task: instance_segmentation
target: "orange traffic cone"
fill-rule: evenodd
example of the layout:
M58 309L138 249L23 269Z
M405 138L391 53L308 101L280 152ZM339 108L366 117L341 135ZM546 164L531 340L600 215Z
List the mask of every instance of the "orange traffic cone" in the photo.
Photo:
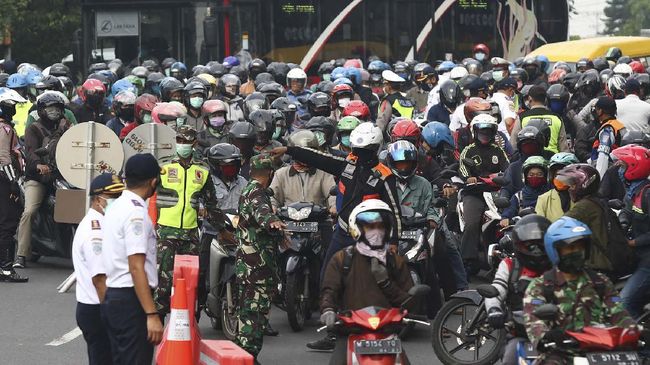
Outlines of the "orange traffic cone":
M171 300L171 311L164 338L160 346L156 359L156 364L161 365L192 365L193 361L193 354L190 321L194 319L190 317L187 300L186 284L184 278L177 278L176 283Z

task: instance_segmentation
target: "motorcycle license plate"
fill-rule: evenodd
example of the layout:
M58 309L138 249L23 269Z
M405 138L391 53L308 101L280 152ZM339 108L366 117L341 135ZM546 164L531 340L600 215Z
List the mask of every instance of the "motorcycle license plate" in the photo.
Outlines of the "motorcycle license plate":
M355 353L359 355L366 355L389 354L398 354L402 352L401 340L397 338L393 339L375 340L359 340L355 341Z
M317 232L318 230L318 222L298 222L290 221L285 224L287 224L286 231L293 232Z
M403 240L417 240L418 236L418 232L417 230L414 230L410 231L402 231L400 238Z
M639 356L636 352L603 352L601 353L587 353L586 355L589 365L640 365L641 363Z

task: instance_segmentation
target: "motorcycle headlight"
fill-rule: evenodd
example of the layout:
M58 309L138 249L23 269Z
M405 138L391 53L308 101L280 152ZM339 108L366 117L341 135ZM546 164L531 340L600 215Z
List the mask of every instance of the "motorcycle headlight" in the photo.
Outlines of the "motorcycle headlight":
M296 221L300 221L308 218L311 213L311 207L306 207L299 209L299 210L292 207L287 207L287 211L289 218Z

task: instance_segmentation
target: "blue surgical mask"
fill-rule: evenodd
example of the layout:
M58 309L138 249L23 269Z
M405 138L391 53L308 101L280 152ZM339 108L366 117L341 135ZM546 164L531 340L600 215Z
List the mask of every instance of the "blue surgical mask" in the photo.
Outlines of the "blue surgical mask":
M142 118L143 124L147 124L152 122L153 120L152 115L148 113L145 113Z
M341 144L347 147L350 147L350 135L345 135L341 136Z
M504 76L504 71L502 70L495 70L497 71L492 71L492 75L495 82L499 82L499 81L503 80Z
M479 53L475 53L474 58L477 60L482 62L485 58L485 54L481 52L477 52Z
M273 141L274 140L278 140L281 136L282 131L282 127L276 127L274 132L272 136Z
M187 158L191 156L192 154L193 148L192 144L183 144L177 143L176 146L176 152L179 157L183 158Z
M199 109L202 106L204 102L204 98L202 97L192 97L188 100L190 101L190 106L195 109Z

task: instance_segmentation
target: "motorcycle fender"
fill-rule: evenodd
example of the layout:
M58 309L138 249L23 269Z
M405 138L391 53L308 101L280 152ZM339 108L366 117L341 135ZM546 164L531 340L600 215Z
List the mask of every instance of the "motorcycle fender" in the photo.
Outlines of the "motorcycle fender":
M301 256L294 255L287 258L286 269L286 273L289 274L293 273L297 271L304 266L305 262L305 258Z
M466 290L455 294L451 295L452 298L462 298L471 300L472 302L478 306L481 302L482 300L482 296L475 290Z

